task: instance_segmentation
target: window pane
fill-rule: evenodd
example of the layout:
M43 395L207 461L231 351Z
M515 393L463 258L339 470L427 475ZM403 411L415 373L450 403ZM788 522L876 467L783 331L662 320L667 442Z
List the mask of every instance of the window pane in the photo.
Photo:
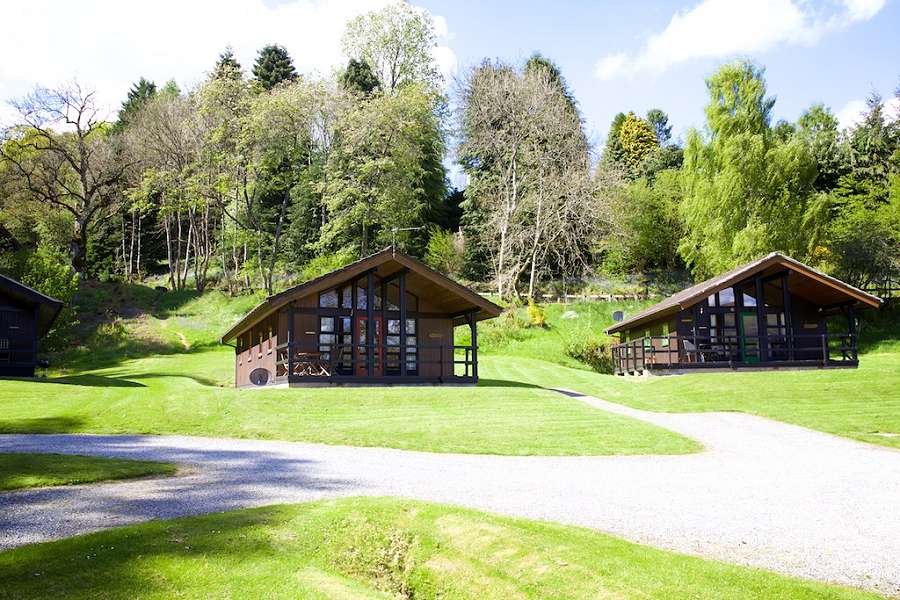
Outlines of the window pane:
M335 344L336 338L335 334L319 334L319 345L324 346L319 349L325 351L329 350L331 345Z
M735 317L734 313L725 313L724 316L724 327L735 327Z
M338 296L336 290L330 290L319 295L319 306L321 307L336 308L338 305Z
M395 335L400 333L400 319L387 319L387 332L390 334L395 334Z
M713 307L716 305L715 302L715 294L708 296L708 305Z
M720 306L734 306L735 302L734 292L733 288L727 288L719 291L719 302Z
M390 335L386 336L386 342L388 346L399 346L400 344L400 337L395 335Z
M357 290L356 309L367 309L366 296L366 280L361 280L358 284Z
M406 322L406 326L407 334L413 334L417 333L416 328L416 320L414 319L407 319Z
M351 285L344 288L342 292L342 308L352 308L352 292L353 286Z
M407 336L407 346L416 346L417 344L417 340L416 336Z
M334 321L335 321L333 317L320 317L320 332L334 332Z
M352 330L351 321L351 317L342 317L341 322L342 331L349 334Z

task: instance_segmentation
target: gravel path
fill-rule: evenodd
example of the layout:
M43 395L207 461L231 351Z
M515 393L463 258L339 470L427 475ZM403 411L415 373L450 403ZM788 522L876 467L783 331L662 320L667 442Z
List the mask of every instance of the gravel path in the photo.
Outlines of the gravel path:
M441 454L283 442L160 436L45 435L0 435L0 452L20 451L73 453L173 461L187 466L183 476L0 493L0 549L136 522L267 504L354 495L390 495L457 504L504 514L583 525L649 545L816 579L854 585L893 595L900 595L900 452L739 413L670 414L645 412L560 390L599 408L650 421L703 442L707 451L685 456L519 457Z

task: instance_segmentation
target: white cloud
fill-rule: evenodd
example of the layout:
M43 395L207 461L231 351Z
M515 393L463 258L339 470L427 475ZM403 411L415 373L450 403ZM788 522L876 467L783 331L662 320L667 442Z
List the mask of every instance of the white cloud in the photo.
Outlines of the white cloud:
M86 87L97 90L100 102L114 115L131 84L142 76L161 84L172 77L184 88L197 83L213 66L220 52L228 45L232 46L239 62L248 70L259 48L268 43L280 43L288 49L299 71L327 73L344 62L339 43L346 23L356 15L385 6L390 0L253 0L159 0L155 2L124 2L120 0L81 0L75 7L53 0L0 3L0 22L10 24L0 38L0 56L6 57L0 64L0 103L25 94L37 84L52 86L76 79ZM439 45L434 54L442 73L454 74L457 56L445 45L450 36L445 18L435 17ZM0 120L10 114L0 110Z
M852 100L847 103L835 115L838 120L841 129L851 129L861 122L867 109L867 104L865 100ZM895 96L884 100L884 114L887 120L896 120L900 119L900 98Z
M780 45L800 44L807 45L814 44L825 34L871 18L881 10L885 0L844 0L839 11L816 8L803 0L702 0L697 6L676 13L663 31L649 36L640 52L633 56L620 52L610 54L598 60L594 74L604 81L623 75L645 72L659 73L675 65L696 59L725 57L734 55L764 52Z

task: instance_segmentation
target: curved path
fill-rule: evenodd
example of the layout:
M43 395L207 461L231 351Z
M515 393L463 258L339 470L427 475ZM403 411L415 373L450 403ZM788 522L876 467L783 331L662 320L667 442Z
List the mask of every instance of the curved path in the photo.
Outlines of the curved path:
M46 435L0 435L0 451L60 452L170 461L187 465L184 474L176 477L0 493L0 549L129 523L259 505L352 495L390 495L457 504L504 514L582 525L653 546L876 590L889 595L900 594L900 453L741 413L674 414L645 412L560 390L602 409L650 421L703 442L707 451L683 456L522 457L442 454L284 442L159 436Z

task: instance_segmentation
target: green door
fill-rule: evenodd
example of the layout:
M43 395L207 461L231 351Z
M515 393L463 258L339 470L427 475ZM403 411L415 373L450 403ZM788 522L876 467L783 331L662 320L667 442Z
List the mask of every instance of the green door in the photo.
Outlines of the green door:
M738 314L738 329L740 349L743 363L756 363L760 362L760 344L757 315L755 311L745 311Z

